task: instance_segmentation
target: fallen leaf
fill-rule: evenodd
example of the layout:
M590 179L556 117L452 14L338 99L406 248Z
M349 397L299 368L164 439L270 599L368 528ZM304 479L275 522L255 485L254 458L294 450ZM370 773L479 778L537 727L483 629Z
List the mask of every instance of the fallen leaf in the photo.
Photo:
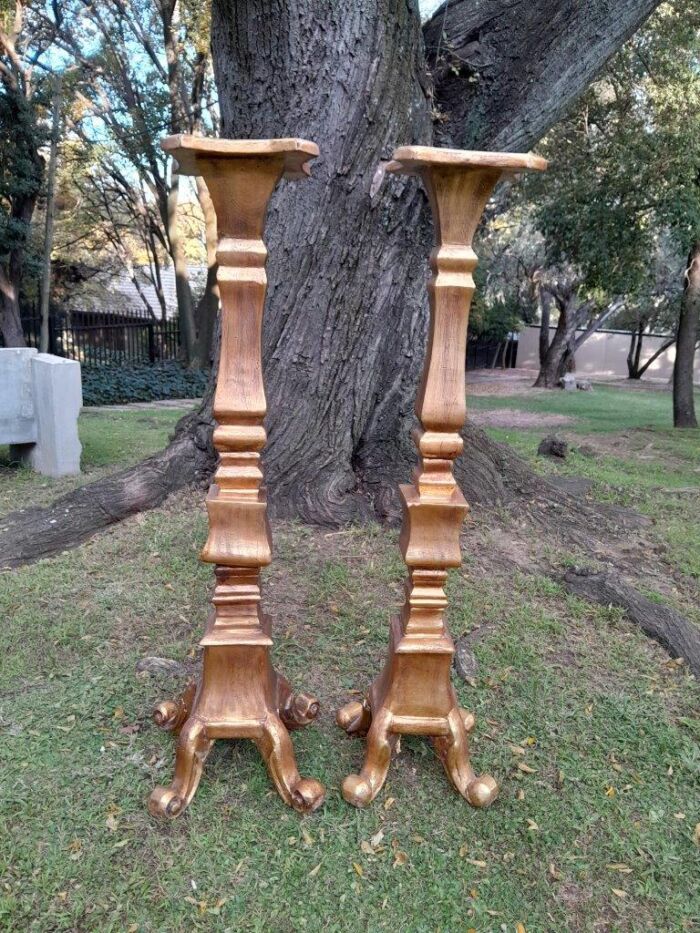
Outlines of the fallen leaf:
M364 875L364 871L362 866L357 862L353 862L353 867L356 873L359 877L363 877Z
M113 713L113 718L117 719L121 719L125 716L125 712L122 706L115 708L114 712Z
M360 845L361 851L366 854L370 855L374 855L374 850L371 844L367 840L363 840Z
M486 868L488 864L484 861L475 859L468 858L464 858L466 862L476 867L481 868Z
M373 835L370 839L370 844L373 848L377 848L381 843L384 838L384 831L381 829Z
M469 850L467 845L465 844L460 847L459 852L459 856L463 858L464 858Z
M304 843L306 846L310 846L314 845L314 840L306 828L302 827L301 832Z
M531 767L522 761L518 761L516 767L521 771L525 773L530 774L536 773L537 769Z
M627 892L621 889L611 888L613 894L620 898L626 898L627 896Z
M552 880L560 880L562 876L561 874L553 862L549 864L548 871L549 875Z
M520 922L516 925L516 933L526 933L526 929L524 925Z
M391 809L395 803L395 798L391 797L390 797L385 800L384 805L384 810L387 811Z
M611 863L606 865L607 870L616 871L623 873L631 873L632 869L624 863Z
M617 792L615 787L613 786L607 786L605 790L605 794L606 796L611 798L615 796Z
M528 825L528 829L531 831L538 831L539 827L537 823L533 820L529 818L527 820Z
M695 827L694 832L693 838L696 845L700 846L700 823L696 823Z
M321 867L321 863L319 863L308 873L308 877L315 877L317 876L319 872Z
M408 860L408 856L405 852L398 850L395 854L395 859L392 867L402 866L406 864Z
M525 794L524 790L520 789L516 792L516 799L520 801L524 800L525 798Z
M115 844L114 844L112 848L116 850L121 849L128 845L129 841L128 839L124 839L119 842Z
M109 830L113 832L117 831L118 825L118 821L114 815L110 814L106 820L106 825Z
M509 745L509 748L514 755L521 756L526 754L526 750L522 746L516 745Z

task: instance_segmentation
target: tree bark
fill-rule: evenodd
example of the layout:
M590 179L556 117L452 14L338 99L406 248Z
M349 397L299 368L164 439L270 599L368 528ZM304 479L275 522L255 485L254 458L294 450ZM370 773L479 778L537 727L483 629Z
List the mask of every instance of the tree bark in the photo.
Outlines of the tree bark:
M19 292L21 277L7 275L1 263L0 266L0 329L5 347L25 347L26 343L22 327L19 300Z
M673 405L674 427L685 428L698 428L698 423L695 410L694 391L694 366L696 346L700 324L700 241L696 241L689 252L684 290L676 340L676 355L673 373Z
M200 365L206 367L210 365L213 351L212 345L220 298L217 277L218 266L217 261L217 223L215 210L205 182L199 176L196 180L199 201L203 211L205 226L205 239L207 258L207 276L205 289L196 309L197 336L196 357Z
M541 367L545 363L550 343L551 299L551 294L541 287L539 289L540 324L539 341L539 362Z
M533 387L548 388L555 388L559 386L559 381L567 371L567 360L570 356L579 320L576 304L576 300L571 292L554 296L559 312L559 316L555 333L546 351L544 360L540 366L540 371Z
M46 215L42 277L40 299L40 309L41 325L39 351L43 353L49 352L49 323L51 279L51 257L53 246L53 236L55 212L55 190L62 96L62 74L54 75L54 88L52 106L52 124L50 152L47 174Z
M441 114L438 132L441 145L454 145L464 148L526 151L566 114L574 100L584 91L608 60L659 5L659 0L586 0L585 4L554 0L450 0L438 9L424 29L427 61L435 76L435 105Z
M641 378L641 374L639 369L645 324L641 323L631 332L630 345L627 357L628 378L631 380L636 380Z

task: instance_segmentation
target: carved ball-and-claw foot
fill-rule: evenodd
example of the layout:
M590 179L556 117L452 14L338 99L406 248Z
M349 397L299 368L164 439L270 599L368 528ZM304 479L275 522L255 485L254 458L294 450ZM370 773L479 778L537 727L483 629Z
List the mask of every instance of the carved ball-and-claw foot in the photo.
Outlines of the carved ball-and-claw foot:
M182 811L184 807L184 801L171 787L157 786L152 792L149 798L148 805L149 811L152 815L173 818L179 815Z
M314 779L306 778L301 778L291 792L292 805L295 810L301 813L311 813L318 809L323 803L325 799L325 788L320 782Z
M351 701L336 712L336 722L347 734L362 736L366 734L370 727L372 719L371 709L366 701Z
M280 709L280 717L288 729L295 729L303 727L313 721L319 713L320 703L316 697L304 693L296 694L290 693Z
M170 731L178 732L189 716L191 712L196 692L196 685L195 681L190 681L180 697L174 701L165 701L156 706L152 715L154 723L160 728Z
M499 792L498 784L492 776L488 775L481 775L473 780L466 788L466 798L471 805L476 808L486 808L495 800Z

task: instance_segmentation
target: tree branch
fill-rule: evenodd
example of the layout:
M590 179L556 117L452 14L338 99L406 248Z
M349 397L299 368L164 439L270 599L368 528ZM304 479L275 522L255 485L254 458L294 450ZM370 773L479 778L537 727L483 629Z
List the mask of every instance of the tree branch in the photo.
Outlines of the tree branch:
M444 3L423 27L427 61L433 63L439 48L440 56L434 67L435 103L444 121L435 128L442 143L464 147L511 151L528 150L559 120L611 57L657 7L661 0L589 0L585 3L563 3L559 0L449 0L449 8Z

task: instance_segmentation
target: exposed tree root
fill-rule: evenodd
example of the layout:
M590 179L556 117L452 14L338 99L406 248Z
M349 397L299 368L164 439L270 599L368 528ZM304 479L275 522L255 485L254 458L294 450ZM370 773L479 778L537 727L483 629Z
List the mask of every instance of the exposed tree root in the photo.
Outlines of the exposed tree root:
M674 658L683 658L695 676L700 676L700 629L673 608L652 602L613 572L594 572L580 568L575 568L564 575L563 583L572 593L602 605L610 605L624 609L631 621L638 625L647 636L655 640Z
M129 468L79 488L63 496L47 507L36 507L13 512L0 520L0 568L16 567L75 547L110 525L142 511L157 507L173 492L195 481L207 482L215 460L211 443L211 421L199 411L184 418L171 444L164 450Z

